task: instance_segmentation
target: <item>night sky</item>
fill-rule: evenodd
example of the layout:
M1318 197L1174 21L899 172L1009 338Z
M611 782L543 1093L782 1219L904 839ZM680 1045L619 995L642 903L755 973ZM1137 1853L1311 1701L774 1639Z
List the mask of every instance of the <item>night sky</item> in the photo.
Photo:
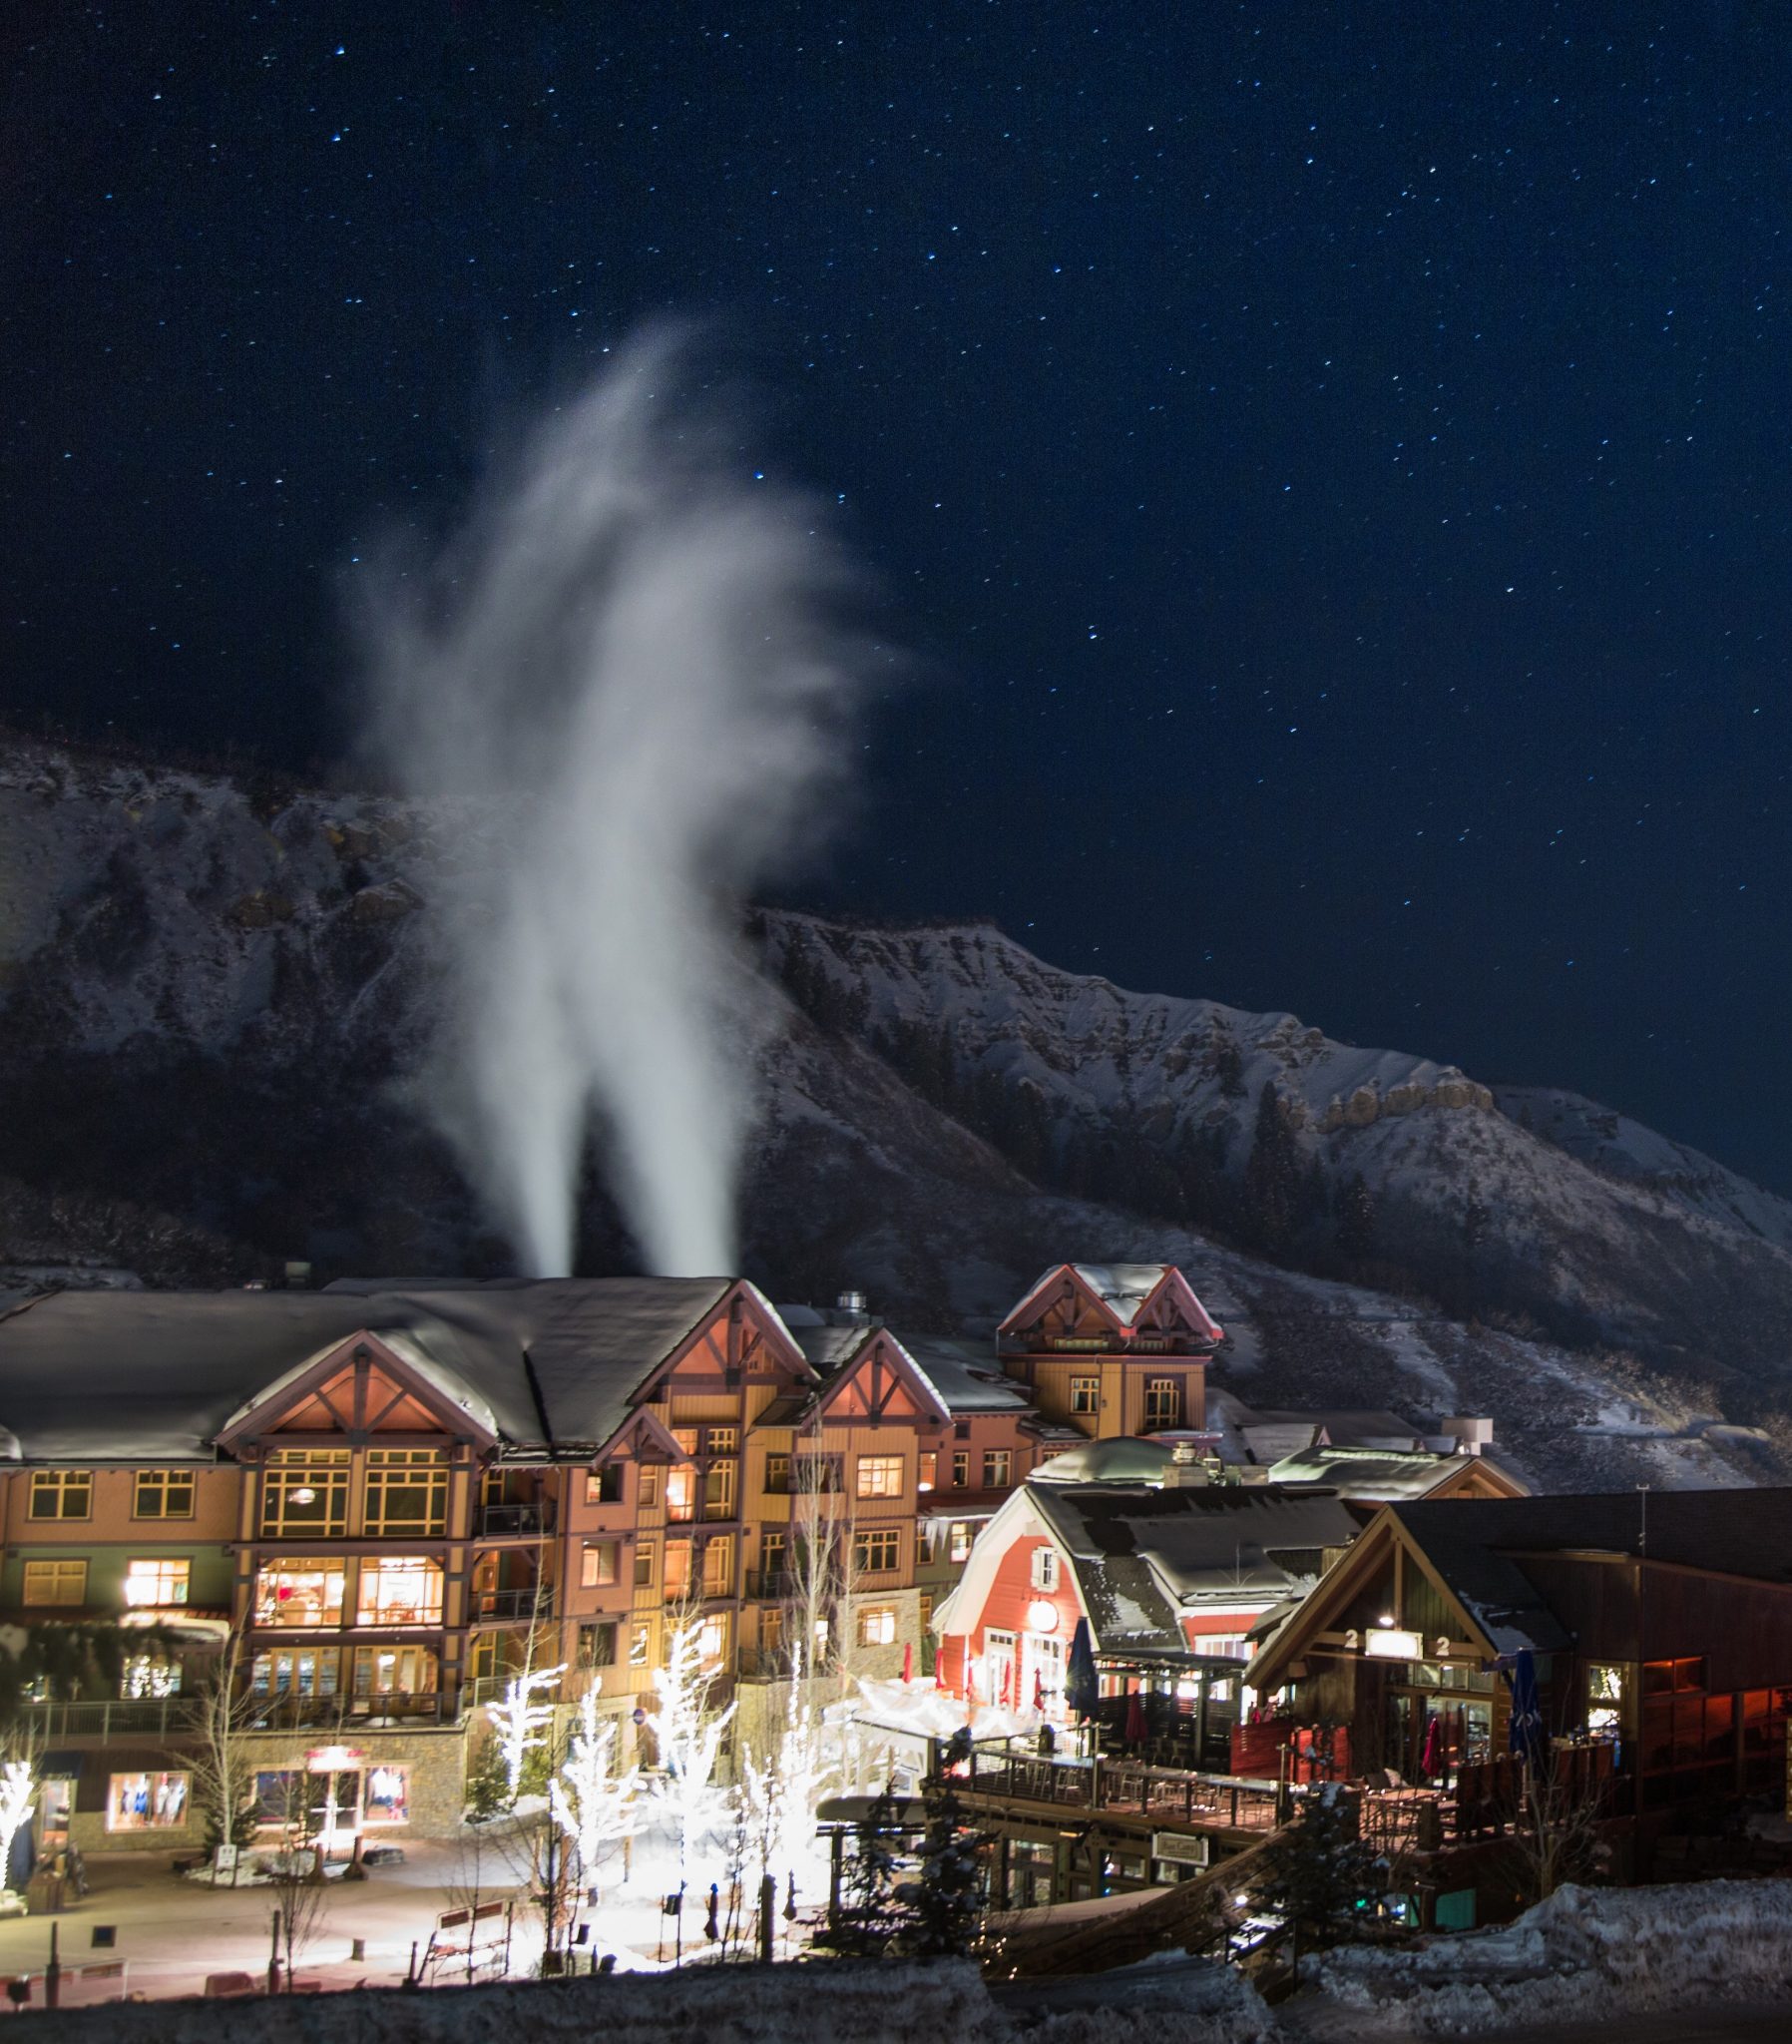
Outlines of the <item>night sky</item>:
M0 223L0 715L304 764L343 755L353 730L342 589L384 532L449 520L496 438L657 314L706 320L713 357L756 391L742 467L806 484L881 581L883 625L925 677L878 706L865 758L872 798L805 900L866 915L990 913L1048 958L1127 983L1294 1011L1338 1036L1426 1051L1488 1078L1573 1084L1792 1190L1786 1034L1792 791L1787 788L1792 30L1781 7L1331 7L628 5L34 5L6 9Z

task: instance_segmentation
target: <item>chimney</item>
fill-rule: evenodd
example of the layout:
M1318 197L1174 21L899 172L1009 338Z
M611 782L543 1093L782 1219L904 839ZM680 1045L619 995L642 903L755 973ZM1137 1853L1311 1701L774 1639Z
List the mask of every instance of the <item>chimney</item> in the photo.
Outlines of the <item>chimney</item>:
M850 1288L838 1294L836 1304L838 1312L845 1316L849 1322L864 1322L868 1320L868 1302L866 1293Z
M1207 1487L1211 1480L1210 1473L1204 1462L1197 1460L1193 1444L1179 1441L1173 1449L1170 1461L1163 1469L1161 1483L1164 1488Z
M1444 1418L1441 1423L1442 1435L1455 1441L1457 1453L1478 1457L1494 1441L1494 1420L1490 1417L1453 1416Z

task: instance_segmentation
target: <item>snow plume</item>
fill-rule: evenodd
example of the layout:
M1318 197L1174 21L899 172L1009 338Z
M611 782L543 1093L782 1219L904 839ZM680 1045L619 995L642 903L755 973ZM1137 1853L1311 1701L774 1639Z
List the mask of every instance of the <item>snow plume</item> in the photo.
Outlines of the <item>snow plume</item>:
M840 621L852 582L799 503L757 477L677 395L679 350L659 342L638 347L538 431L509 487L492 493L436 564L390 576L374 623L376 696L382 752L416 796L469 817L464 882L440 905L451 989L424 1087L427 1101L531 1275L563 1276L572 1270L583 1152L592 1117L603 1127L621 1201L650 1269L661 1275L724 1275L736 1269L733 1181L752 1114L752 1054L769 1012L735 939L741 898L807 847L844 781L844 732L865 650Z

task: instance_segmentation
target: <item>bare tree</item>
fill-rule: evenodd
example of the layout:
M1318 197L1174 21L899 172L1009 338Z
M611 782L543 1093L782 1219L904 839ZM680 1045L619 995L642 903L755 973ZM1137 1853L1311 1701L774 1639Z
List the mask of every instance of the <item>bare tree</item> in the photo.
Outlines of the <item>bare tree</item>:
M233 1636L227 1654L221 1656L183 1713L194 1747L182 1756L181 1764L192 1773L194 1798L203 1816L207 1846L213 1857L216 1883L218 1847L242 1848L252 1844L258 1827L255 1753L247 1737L257 1706L253 1694L238 1690L240 1639ZM230 1884L235 1885L237 1872L232 1864Z
M273 1945L277 1957L274 1968L284 1977L269 1980L270 1992L278 1986L291 1993L295 1966L323 1930L327 1907L320 1846L314 1837L308 1776L301 1770L289 1768L280 1772L271 1798L263 1804L263 1813L280 1827L278 1847L261 1861L274 1899Z
M1584 1880L1596 1870L1606 1851L1599 1830L1605 1802L1604 1786L1590 1762L1595 1749L1555 1748L1547 1744L1515 1770L1514 1787L1507 1811L1508 1853L1529 1900L1541 1901L1568 1882Z

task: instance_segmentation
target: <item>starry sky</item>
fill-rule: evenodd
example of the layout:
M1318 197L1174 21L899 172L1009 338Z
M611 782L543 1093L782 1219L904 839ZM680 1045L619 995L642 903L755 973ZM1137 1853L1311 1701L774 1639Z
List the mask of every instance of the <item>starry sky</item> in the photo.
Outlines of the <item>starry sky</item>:
M999 1L873 8L419 0L110 7L14 0L0 29L0 716L211 750L236 746L295 769L344 753L354 721L343 590L382 533L449 518L498 437L655 316L698 319L756 391L740 463L805 485L877 577L883 622L924 677L877 704L866 733L867 800L805 900L855 914L989 914L1052 960L1139 986L1207 995L1458 1062L1481 1078L1574 1085L1792 1191L1786 1033L1792 805L1786 778L1792 171L1786 18L1774 5L1173 6Z

